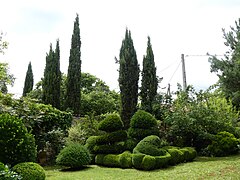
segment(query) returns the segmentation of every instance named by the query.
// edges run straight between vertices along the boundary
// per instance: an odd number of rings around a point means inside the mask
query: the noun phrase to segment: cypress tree
[[[148,37],[147,47],[146,56],[143,57],[143,66],[142,75],[141,90],[140,94],[141,98],[141,108],[146,111],[150,113],[153,113],[152,110],[153,103],[157,94],[158,81],[156,73],[156,69],[154,60],[154,56],[151,43],[150,41],[150,37]]]
[[[29,93],[31,90],[32,92],[34,81],[34,80],[32,68],[31,62],[29,62],[28,67],[26,74],[24,85],[23,92],[23,96],[26,96],[28,92]]]
[[[44,72],[43,85],[42,83],[43,93],[43,102],[46,104],[51,104],[53,107],[60,108],[60,90],[61,80],[60,61],[60,55],[59,40],[57,40],[55,53],[54,50],[53,52],[52,45],[50,45],[50,49],[48,54],[46,56],[46,64]]]
[[[120,66],[119,71],[119,84],[120,88],[121,104],[121,117],[123,122],[126,129],[129,127],[130,121],[131,118],[136,111],[137,109],[138,95],[138,91],[139,69],[139,64],[138,64],[136,52],[134,48],[133,41],[131,37],[131,33],[130,31],[126,29],[125,38],[122,42],[122,45],[120,51],[119,62]]]
[[[69,108],[69,109],[73,110],[74,114],[76,115],[80,115],[80,110],[81,90],[81,64],[81,60],[80,58],[81,54],[80,49],[81,45],[80,34],[79,24],[79,20],[78,13],[74,23],[74,27],[72,36],[70,53],[68,70],[66,86],[66,93],[65,108]]]

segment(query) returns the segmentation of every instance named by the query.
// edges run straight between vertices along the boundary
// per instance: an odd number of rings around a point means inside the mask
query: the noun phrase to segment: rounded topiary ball
[[[98,128],[100,130],[108,132],[111,132],[123,129],[124,125],[120,117],[117,113],[110,113],[112,114],[108,114],[104,120],[99,123]]]
[[[44,170],[39,164],[31,162],[23,162],[25,163],[20,163],[16,165],[13,167],[13,171],[19,174],[23,179],[21,180],[45,180],[45,172]]]
[[[147,129],[151,128],[152,127],[157,126],[157,122],[156,118],[149,113],[145,111],[141,110],[138,110],[132,117],[130,123],[130,127],[134,128]]]
[[[84,166],[84,165],[88,165],[91,161],[91,159],[89,151],[88,152],[87,148],[80,144],[76,143],[72,144],[70,144],[61,150],[57,157],[56,162],[59,165],[66,166],[72,168],[80,168]]]

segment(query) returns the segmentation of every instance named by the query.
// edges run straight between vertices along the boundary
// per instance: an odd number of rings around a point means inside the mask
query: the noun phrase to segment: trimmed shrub
[[[138,169],[142,169],[142,161],[145,155],[143,154],[137,153],[139,154],[132,154],[132,163],[134,167],[134,168]]]
[[[142,161],[142,168],[145,170],[151,170],[155,168],[156,162],[156,158],[152,156],[148,155],[145,155]]]
[[[170,158],[171,160],[171,156],[167,151],[166,154],[162,156],[158,156],[154,157],[156,158],[156,164],[155,168],[160,168],[167,167],[169,163]]]
[[[194,148],[190,147],[185,147],[181,149],[180,150],[180,151],[185,150],[189,151],[187,152],[189,153],[184,153],[185,160],[188,162],[189,161],[191,161],[196,158],[197,154],[197,152]]]
[[[146,129],[134,128],[130,127],[128,130],[128,132],[129,136],[138,140],[141,140],[146,137],[152,135],[159,135],[159,130],[155,127],[149,128],[151,129]]]
[[[167,149],[168,153],[171,155],[171,159],[169,160],[169,164],[171,165],[175,165],[180,163],[183,162],[184,162],[184,156],[183,152],[176,148],[169,148],[171,149]]]
[[[124,126],[122,121],[120,117],[117,113],[110,113],[112,114],[108,114],[104,120],[99,123],[98,128],[100,130],[108,132],[111,132],[123,129]]]
[[[90,153],[93,153],[95,151],[93,150],[95,145],[96,145],[96,141],[98,137],[99,136],[91,136],[86,140],[86,144],[84,146],[88,149]]]
[[[59,165],[61,165],[73,168],[80,168],[84,166],[84,165],[88,165],[91,161],[91,158],[88,150],[87,149],[87,148],[80,144],[76,143],[72,144],[70,144],[61,150],[57,157],[56,162]]]
[[[132,152],[134,148],[135,148],[138,143],[138,141],[134,139],[127,139],[125,142],[125,150],[128,150]]]
[[[18,174],[10,169],[7,165],[4,165],[1,161],[0,164],[0,180],[22,180],[22,177]]]
[[[21,177],[22,175],[23,180],[45,180],[45,172],[44,170],[39,164],[31,162],[23,162],[25,163],[20,163],[18,164],[13,167],[13,171],[17,172]]]
[[[96,144],[98,145],[107,144],[111,144],[115,142],[118,142],[123,141],[127,139],[127,132],[124,130],[117,130],[119,131],[110,132],[112,133],[107,133],[103,135],[97,137],[96,140]]]
[[[4,163],[5,164],[9,164],[14,165],[18,163],[23,162],[32,161],[32,162],[36,161],[37,152],[36,149],[35,140],[33,136],[29,133],[28,133],[26,128],[23,123],[22,120],[14,116],[5,113],[0,115],[0,148],[1,146],[0,155],[0,161]]]
[[[94,146],[93,152],[96,154],[117,154],[121,153],[125,150],[124,143],[125,142],[118,142],[110,145],[108,144],[102,145],[98,145]]]
[[[131,168],[132,166],[132,156],[131,152],[127,151],[123,152],[123,153],[119,155],[119,163],[121,168]]]
[[[95,163],[98,165],[103,165],[103,160],[106,155],[107,154],[97,154],[95,157]]]
[[[240,143],[240,140],[239,140],[232,134],[228,132],[224,131],[222,132],[220,132],[216,135],[214,137],[211,144],[210,144],[207,148],[211,155],[216,156],[225,156],[237,153],[239,151],[239,147],[238,147]]]
[[[113,167],[120,167],[119,158],[119,156],[114,154],[109,154],[105,156],[104,156],[103,160],[103,164],[104,166]]]
[[[157,126],[157,122],[156,118],[149,113],[145,111],[141,110],[138,110],[132,117],[130,123],[130,127],[134,128],[147,129],[151,128],[152,127]]]

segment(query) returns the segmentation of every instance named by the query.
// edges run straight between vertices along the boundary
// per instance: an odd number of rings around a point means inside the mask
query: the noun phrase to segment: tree
[[[31,62],[29,62],[28,67],[26,74],[24,86],[23,91],[23,96],[26,96],[27,94],[27,93],[31,92],[33,88],[34,80],[32,68]]]
[[[3,54],[4,53],[4,49],[7,49],[8,45],[8,42],[4,41],[3,38],[3,34],[4,36],[3,32],[0,32],[0,55],[2,53]]]
[[[225,40],[224,44],[230,49],[225,54],[224,59],[218,59],[218,57],[217,56],[213,56],[209,58],[209,62],[211,63],[211,72],[215,72],[219,78],[219,84],[221,89],[224,93],[227,99],[231,100],[234,106],[238,109],[240,109],[240,70],[239,72],[240,66],[240,19],[234,23],[236,27],[231,27],[231,31],[227,32],[223,28],[223,35]]]
[[[79,22],[79,18],[77,14],[76,20],[75,18],[73,33],[72,37],[70,53],[68,71],[67,78],[66,91],[66,95],[65,108],[69,108],[69,109],[73,110],[74,114],[76,115],[80,115],[80,111],[81,91],[81,60],[80,58],[81,54],[80,50],[81,44],[80,35]]]
[[[146,111],[150,113],[153,113],[153,103],[157,94],[158,83],[158,79],[156,73],[156,69],[154,60],[154,56],[151,43],[150,41],[150,37],[148,37],[147,48],[146,56],[143,57],[143,62],[142,79],[141,90],[140,94],[141,98],[141,108]]]
[[[7,94],[6,93],[8,92],[7,85],[9,85],[13,86],[15,78],[14,78],[13,74],[10,74],[8,68],[9,70],[8,65],[7,63],[0,63],[0,92]]]
[[[130,31],[126,29],[125,38],[122,42],[122,45],[120,50],[119,61],[120,66],[119,71],[119,84],[120,88],[121,104],[121,117],[124,123],[126,130],[129,126],[130,120],[134,113],[135,113],[137,109],[138,95],[138,91],[139,69],[139,64],[138,64],[136,52],[134,48],[133,41],[131,37],[131,33]]]
[[[57,40],[55,53],[52,49],[52,45],[50,45],[50,50],[46,57],[46,64],[44,72],[43,85],[42,83],[43,93],[43,102],[46,104],[51,104],[53,107],[60,108],[60,89],[61,81],[60,62],[60,55],[59,44],[59,40]]]

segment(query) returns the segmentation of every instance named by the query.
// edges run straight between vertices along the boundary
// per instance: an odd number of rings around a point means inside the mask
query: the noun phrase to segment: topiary
[[[142,161],[145,155],[140,153],[136,154],[132,154],[132,162],[133,166],[137,169],[142,169]]]
[[[114,154],[109,154],[105,156],[104,156],[103,160],[103,164],[104,166],[113,167],[120,167],[119,158],[119,156]]]
[[[86,140],[86,144],[84,146],[91,152],[89,153],[94,153],[94,149],[93,151],[95,144],[96,146],[96,141],[98,137],[99,136],[91,136]]]
[[[141,140],[146,137],[152,135],[159,135],[159,130],[155,127],[154,127],[147,129],[134,128],[130,127],[128,130],[128,132],[129,136],[138,140]]]
[[[45,180],[45,172],[44,170],[39,164],[31,162],[23,162],[25,163],[20,163],[18,164],[13,167],[13,171],[17,172],[21,177],[22,175],[23,180]]]
[[[141,165],[144,170],[151,170],[155,168],[156,164],[156,158],[154,156],[146,155],[145,155],[142,161],[142,165]]]
[[[210,153],[211,155],[216,156],[225,156],[237,153],[239,150],[240,140],[236,138],[235,137],[234,135],[228,132],[224,131],[222,132],[220,132],[216,135],[214,137],[211,144],[207,147],[207,149]]]
[[[127,151],[123,152],[123,153],[119,155],[119,163],[121,168],[131,168],[132,166],[132,155],[130,151]]]
[[[180,151],[184,153],[184,158],[186,162],[191,161],[196,158],[197,154],[197,151],[192,147],[183,147],[185,148],[181,148]]]
[[[134,128],[147,129],[148,129],[157,125],[157,121],[156,118],[149,113],[145,111],[141,110],[138,110],[132,117],[130,123],[130,127]]]
[[[110,113],[112,114],[108,114],[104,120],[99,123],[98,128],[100,130],[108,132],[111,132],[123,129],[124,126],[122,121],[120,117],[117,113]]]
[[[167,167],[169,164],[170,158],[171,160],[171,156],[167,151],[166,154],[162,156],[158,156],[154,157],[156,158],[156,164],[155,168],[160,168]]]
[[[106,155],[107,154],[97,154],[95,157],[95,163],[98,165],[103,165],[103,160]]]
[[[169,160],[169,164],[171,165],[175,165],[179,163],[184,162],[184,153],[178,149],[176,148],[169,148],[171,149],[167,149],[168,153],[171,155],[171,159]]]
[[[125,150],[131,151],[132,153],[132,151],[136,146],[138,143],[138,141],[134,139],[130,139],[130,138],[126,140],[125,143]]]
[[[94,146],[93,152],[96,154],[117,154],[122,153],[125,149],[124,142],[117,142],[113,144],[109,144],[99,145]]]
[[[115,142],[118,142],[123,141],[127,139],[127,132],[124,130],[120,130],[116,131],[108,133],[105,134],[97,137],[96,140],[96,144],[98,145],[107,144],[111,144]]]
[[[61,165],[73,168],[80,168],[84,166],[84,165],[88,165],[91,161],[91,159],[89,151],[88,152],[87,148],[80,144],[76,143],[72,144],[70,144],[66,146],[66,147],[61,150],[57,157],[56,162],[59,165]]]
[[[0,115],[0,145],[1,149],[0,154],[0,161],[4,163],[5,164],[9,164],[14,165],[21,162],[33,161],[37,161],[36,160],[37,153],[34,136],[27,132],[27,130],[22,121],[22,120],[14,116],[5,113]]]

